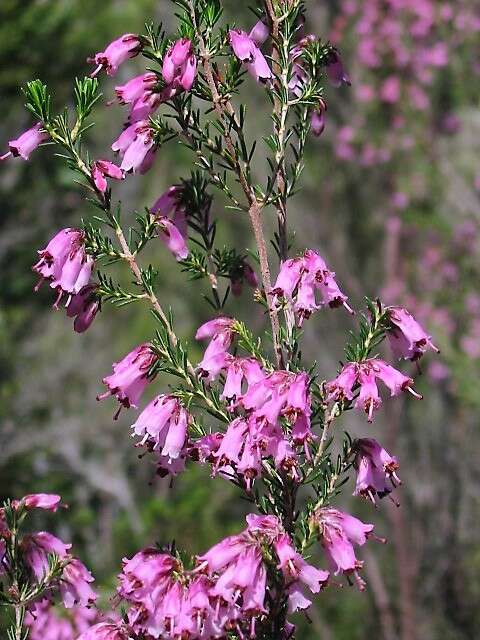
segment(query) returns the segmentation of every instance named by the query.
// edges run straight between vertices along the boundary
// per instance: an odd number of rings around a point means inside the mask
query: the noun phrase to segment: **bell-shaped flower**
[[[8,143],[9,151],[0,157],[0,161],[12,157],[22,157],[25,161],[29,159],[31,153],[43,142],[49,139],[49,134],[42,129],[42,124],[40,122],[23,133],[16,139],[10,140]]]
[[[106,192],[108,185],[106,178],[108,177],[117,180],[123,180],[125,177],[121,168],[111,162],[103,160],[97,160],[92,163],[91,175],[96,188],[102,194]]]
[[[55,306],[59,303],[62,291],[71,294],[77,294],[89,282],[94,264],[93,258],[86,253],[85,246],[85,237],[83,231],[67,228],[57,233],[50,241],[46,247],[38,252],[40,259],[33,267],[33,271],[42,276],[37,289],[44,280],[50,280],[50,287],[60,290],[60,295]]]
[[[393,488],[402,483],[396,473],[399,467],[397,459],[393,457],[374,439],[358,439],[354,444],[355,457],[354,460],[354,467],[357,472],[357,476],[355,490],[353,495],[368,498],[374,503],[376,494],[380,498],[390,494]]]
[[[77,294],[71,296],[66,306],[67,312],[67,316],[71,318],[74,317],[74,330],[78,333],[82,333],[90,327],[101,306],[101,302],[97,292],[99,286],[95,283],[89,283],[82,288]]]
[[[161,216],[157,216],[156,221],[159,237],[162,241],[170,250],[178,261],[186,259],[189,254],[189,249],[182,234],[176,226],[169,218]]]
[[[98,400],[102,400],[110,396],[114,395],[123,407],[127,408],[132,407],[136,407],[141,396],[148,383],[152,381],[155,375],[150,372],[152,367],[158,359],[157,355],[154,353],[150,344],[146,343],[140,345],[128,354],[119,362],[113,364],[113,374],[104,378],[103,383],[108,387],[108,391],[96,397]]]
[[[103,68],[109,76],[114,76],[117,72],[120,65],[127,60],[136,56],[142,50],[142,44],[138,36],[134,34],[125,34],[110,43],[103,52],[96,53],[94,57],[87,61],[97,64],[96,69],[91,73],[91,77],[95,77]]]
[[[400,359],[402,358],[414,361],[419,360],[425,353],[428,347],[439,354],[439,350],[433,343],[430,337],[422,327],[406,309],[392,306],[389,310],[389,316],[391,324],[391,328],[388,332],[388,337],[394,356]]]

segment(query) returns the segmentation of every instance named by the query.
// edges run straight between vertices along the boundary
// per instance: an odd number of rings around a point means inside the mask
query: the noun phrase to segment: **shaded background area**
[[[346,0],[342,3],[309,1],[309,30],[339,44],[353,87],[327,91],[327,130],[321,138],[309,142],[303,192],[292,201],[292,227],[296,227],[295,247],[315,247],[325,258],[358,308],[364,294],[407,305],[431,331],[443,354],[422,364],[422,375],[410,368],[425,399],[386,401],[373,427],[350,412],[336,428],[377,438],[400,459],[403,488],[399,491],[400,509],[384,499],[378,509],[350,498],[348,487],[341,501],[390,540],[384,548],[372,542],[360,551],[369,587],[365,593],[334,586],[320,597],[299,637],[338,640],[370,638],[412,640],[460,640],[473,638],[480,622],[479,464],[478,389],[480,348],[479,235],[480,212],[479,9],[475,0],[445,2],[438,0]],[[209,479],[203,470],[191,468],[173,484],[154,478],[154,467],[148,458],[139,461],[129,435],[130,415],[113,422],[114,403],[94,401],[113,362],[150,334],[152,323],[144,307],[131,306],[112,315],[108,304],[87,334],[77,336],[63,312],[52,312],[49,287],[34,295],[35,278],[30,269],[37,251],[58,228],[72,225],[91,213],[68,172],[48,148],[36,153],[31,162],[12,161],[0,166],[0,498],[38,491],[59,492],[71,506],[59,526],[108,594],[122,557],[149,543],[175,541],[197,553],[226,534],[240,529],[245,508],[225,481]],[[146,17],[162,20],[168,32],[173,28],[173,5],[151,0],[3,0],[0,7],[0,149],[31,121],[23,109],[19,86],[37,76],[51,85],[58,105],[71,102],[72,78],[89,73],[85,59],[123,31],[141,31]],[[147,256],[164,272],[158,297],[174,309],[178,333],[192,344],[192,361],[199,361],[201,350],[193,341],[194,329],[209,316],[198,286],[191,285],[160,245]],[[192,168],[187,151],[171,146],[159,152],[154,169],[143,178],[132,177],[117,190],[127,210],[142,209]],[[333,378],[351,320],[340,311],[324,311],[306,324],[304,351],[318,361],[321,376]],[[123,122],[120,108],[97,109],[97,126],[90,136],[92,156],[105,157]],[[224,239],[242,250],[253,247],[246,221],[223,209],[220,202],[215,208]],[[262,88],[250,85],[251,139],[265,135],[268,121],[262,118]],[[252,305],[249,291],[227,311],[247,318],[260,330],[264,321]],[[123,66],[114,81],[104,82],[105,100],[113,97],[113,88],[141,70],[139,59]],[[237,3],[224,2],[226,13],[243,26],[250,26],[251,14]],[[260,153],[256,166],[260,178],[266,170]]]

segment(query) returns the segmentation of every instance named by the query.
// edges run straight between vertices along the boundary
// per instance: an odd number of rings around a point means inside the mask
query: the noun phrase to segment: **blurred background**
[[[310,611],[310,623],[299,617],[302,640],[359,640],[374,637],[379,640],[471,640],[480,625],[480,540],[478,535],[480,483],[479,379],[480,367],[480,111],[480,9],[477,0],[309,0],[307,30],[338,43],[353,86],[327,90],[327,131],[308,145],[304,189],[291,203],[291,221],[297,231],[295,246],[319,249],[358,308],[364,294],[407,306],[428,329],[443,353],[422,363],[422,373],[406,366],[425,398],[421,403],[408,398],[385,403],[372,427],[351,411],[336,428],[378,438],[400,461],[403,484],[397,495],[401,508],[384,499],[377,508],[350,497],[350,484],[340,500],[390,541],[385,547],[371,542],[360,552],[369,589],[363,594],[352,588],[330,588]],[[2,163],[0,175],[0,498],[18,497],[31,492],[59,492],[70,505],[69,511],[43,523],[73,542],[77,553],[92,570],[108,599],[121,558],[150,543],[175,541],[195,553],[243,527],[245,507],[225,481],[208,479],[206,471],[191,468],[173,484],[155,478],[151,459],[139,460],[129,435],[130,415],[113,422],[114,403],[94,400],[113,362],[151,334],[152,322],[144,307],[131,306],[112,315],[108,304],[86,335],[75,335],[65,313],[51,311],[52,293],[47,286],[33,294],[35,254],[57,230],[92,214],[68,172],[47,146],[26,163],[19,160]],[[167,32],[173,29],[173,4],[148,0],[1,0],[0,11],[0,150],[30,124],[18,87],[37,76],[50,85],[58,107],[71,102],[73,77],[90,73],[85,59],[123,32],[142,31],[145,18],[162,19]],[[191,344],[194,363],[202,353],[193,340],[194,329],[209,316],[198,286],[189,285],[169,254],[159,245],[148,256],[165,274],[158,297],[175,311],[177,332]],[[118,191],[126,210],[142,209],[192,168],[187,151],[171,146],[159,152],[154,169],[143,178],[131,177]],[[317,359],[321,376],[334,377],[351,320],[339,310],[321,312],[306,324],[304,352]],[[89,136],[92,157],[105,157],[123,122],[121,107],[97,109],[97,126]],[[247,223],[224,208],[221,199],[215,209],[223,238],[241,250],[253,246]],[[251,86],[249,100],[254,121],[248,135],[260,138],[269,122],[259,117],[264,104],[261,87]],[[140,58],[122,66],[115,82],[102,80],[105,100],[113,98],[113,86],[142,71]],[[258,329],[264,321],[251,304],[250,291],[227,311],[252,319]],[[224,1],[226,14],[247,29],[253,17],[243,3]],[[259,154],[257,171],[262,178],[266,165]]]

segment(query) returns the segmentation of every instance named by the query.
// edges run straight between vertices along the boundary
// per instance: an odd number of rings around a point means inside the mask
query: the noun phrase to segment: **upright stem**
[[[259,255],[262,280],[265,293],[272,330],[272,337],[277,367],[284,368],[284,361],[280,338],[280,326],[277,309],[274,304],[272,294],[271,274],[268,259],[267,244],[265,239],[261,217],[262,210],[257,198],[238,157],[235,146],[227,126],[224,132],[225,143],[228,151],[235,164],[235,169],[238,179],[249,205],[249,216]],[[221,121],[225,121],[227,115],[237,123],[236,131],[243,137],[238,121],[234,107],[229,99],[223,99],[219,92],[210,61],[210,54],[207,48],[205,41],[196,24],[196,16],[193,1],[189,0],[190,13],[198,34],[201,60],[207,83],[212,96],[213,105],[216,113]]]
[[[23,624],[25,615],[25,607],[22,605],[15,605],[15,634],[14,636],[15,640],[23,640],[24,636],[23,628]]]

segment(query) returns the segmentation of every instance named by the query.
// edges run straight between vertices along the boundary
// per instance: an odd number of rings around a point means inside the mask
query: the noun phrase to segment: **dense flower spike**
[[[115,76],[120,65],[128,59],[136,56],[142,50],[142,44],[138,36],[134,34],[124,34],[124,35],[110,43],[103,52],[96,53],[94,57],[87,61],[97,64],[96,69],[92,72],[91,77],[95,76],[104,68],[108,76]]]
[[[354,495],[364,497],[369,499],[375,504],[375,494],[381,498],[391,493],[392,489],[402,483],[396,473],[399,467],[397,459],[393,457],[374,439],[360,439],[354,442],[353,449],[355,453],[354,466],[357,472],[357,477]]]
[[[258,81],[265,82],[273,78],[271,70],[263,54],[259,48],[254,38],[258,38],[260,30],[257,23],[254,28],[250,36],[245,31],[239,30],[230,30],[229,33],[230,44],[236,57],[245,64],[250,74]]]
[[[9,152],[1,156],[0,155],[0,160],[4,160],[10,157],[20,157],[25,160],[29,160],[30,154],[43,142],[49,139],[49,134],[42,130],[42,124],[38,123],[33,127],[24,132],[16,139],[9,141]]]
[[[96,398],[102,400],[113,395],[117,398],[121,405],[127,408],[132,407],[137,407],[139,399],[148,383],[151,382],[154,376],[149,372],[157,360],[157,356],[153,351],[151,345],[145,343],[140,345],[127,355],[119,362],[113,364],[113,374],[104,378],[103,383],[110,389]]]
[[[362,568],[363,562],[356,559],[354,545],[363,546],[374,529],[374,524],[366,524],[351,515],[333,508],[319,508],[312,517],[312,524],[317,531],[319,539],[324,549],[332,571],[337,575],[341,572],[349,578],[353,576],[360,591],[365,589],[365,583],[359,575],[358,570]]]
[[[390,308],[390,316],[391,328],[388,334],[390,344],[395,357],[407,359],[414,361],[420,359],[425,353],[428,348],[438,353],[438,349],[432,342],[431,338],[420,325],[406,309],[395,307]]]
[[[420,400],[422,396],[413,389],[413,379],[405,375],[390,365],[379,359],[372,359],[357,363],[348,363],[334,380],[326,384],[327,398],[328,402],[351,401],[357,388],[359,392],[354,407],[366,411],[370,423],[373,419],[373,412],[380,407],[381,403],[376,381],[381,380],[390,391],[391,396],[397,396],[403,391],[407,391]]]
[[[287,305],[291,307],[296,314],[299,326],[303,324],[304,319],[309,318],[311,314],[323,305],[327,305],[333,308],[343,305],[350,313],[354,313],[347,303],[347,297],[340,290],[335,279],[335,273],[330,271],[322,258],[314,250],[307,250],[302,257],[287,260],[283,262],[272,292],[276,302],[284,300]],[[315,295],[318,290],[322,300],[319,304]]]
[[[67,228],[57,233],[43,250],[38,251],[40,259],[33,267],[34,271],[42,277],[37,287],[45,280],[50,280],[50,286],[60,291],[56,306],[59,301],[63,292],[70,294],[77,294],[89,282],[94,264],[93,258],[86,253],[83,232],[77,229]]]

